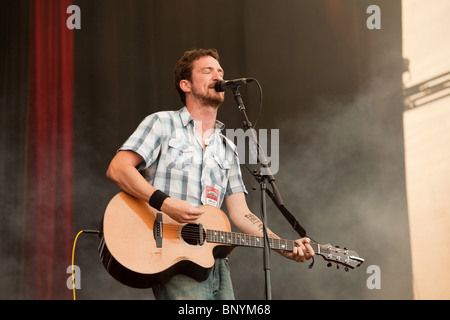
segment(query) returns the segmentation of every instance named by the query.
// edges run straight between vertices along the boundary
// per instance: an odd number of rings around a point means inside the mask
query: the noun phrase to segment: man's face
[[[219,63],[216,59],[210,56],[206,56],[196,60],[194,63],[192,73],[191,92],[193,97],[200,102],[205,105],[218,107],[224,100],[224,92],[217,92],[214,88],[215,82],[223,80],[224,72]]]

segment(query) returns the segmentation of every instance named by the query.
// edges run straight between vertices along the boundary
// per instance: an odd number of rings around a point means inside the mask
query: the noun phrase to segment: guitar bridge
[[[153,232],[156,242],[156,247],[158,248],[162,248],[163,227],[162,218],[162,213],[158,212],[156,215],[156,218],[154,222],[153,228]]]

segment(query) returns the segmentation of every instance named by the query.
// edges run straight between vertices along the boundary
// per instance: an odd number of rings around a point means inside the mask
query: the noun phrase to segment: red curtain
[[[74,95],[74,54],[73,31],[66,26],[66,20],[71,15],[66,12],[72,1],[62,0],[32,0],[31,22],[30,69],[30,81],[27,156],[27,213],[26,226],[27,240],[25,250],[25,272],[24,297],[30,299],[64,299],[70,297],[71,292],[66,285],[66,280],[71,275],[66,273],[67,268],[71,263],[71,253],[73,237],[73,206],[72,199],[73,177],[73,137],[74,119],[73,115]]]

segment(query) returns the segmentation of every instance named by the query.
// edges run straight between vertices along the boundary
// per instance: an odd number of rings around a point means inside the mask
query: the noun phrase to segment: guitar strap
[[[287,209],[283,204],[279,204],[276,200],[275,196],[274,195],[271,191],[266,188],[266,192],[270,197],[286,219],[291,225],[296,232],[302,237],[306,237],[306,231],[301,225],[298,221]],[[314,256],[312,257],[312,261],[307,268],[311,269],[314,265]]]
[[[301,225],[298,221],[289,211],[284,205],[277,203],[277,202],[274,195],[270,190],[266,189],[267,194],[268,194],[283,215],[291,225],[296,232],[302,237],[306,237],[306,231]]]

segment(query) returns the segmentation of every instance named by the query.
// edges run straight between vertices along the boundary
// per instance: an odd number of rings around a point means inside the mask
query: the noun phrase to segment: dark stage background
[[[403,137],[401,1],[331,0],[310,1],[304,0],[165,1],[83,0],[74,1],[81,9],[81,29],[68,32],[73,38],[73,80],[72,114],[47,109],[44,118],[69,119],[74,121],[59,126],[72,128],[55,134],[66,142],[55,146],[51,154],[61,154],[60,149],[69,148],[57,163],[55,176],[63,182],[49,189],[52,197],[59,199],[63,188],[65,207],[46,219],[45,209],[29,206],[34,193],[42,192],[30,177],[35,169],[29,165],[35,127],[29,125],[31,118],[40,118],[32,115],[34,96],[29,93],[37,76],[32,67],[37,46],[32,41],[39,19],[32,19],[32,1],[10,1],[2,15],[1,100],[1,263],[0,299],[70,299],[72,292],[66,288],[72,243],[79,230],[97,228],[109,199],[119,191],[105,176],[106,169],[115,152],[146,115],[159,110],[179,109],[181,105],[173,85],[173,71],[176,62],[187,49],[196,48],[218,48],[226,79],[254,77],[262,84],[264,97],[262,114],[257,128],[280,129],[280,166],[276,178],[287,207],[299,220],[312,238],[323,243],[327,242],[356,250],[367,261],[359,268],[348,272],[326,267],[326,263],[318,256],[312,269],[272,254],[272,293],[274,299],[412,299],[412,282],[405,184]],[[77,299],[154,299],[151,290],[139,290],[123,286],[109,276],[98,259],[96,235],[82,234],[77,242],[75,262],[81,269],[81,290],[77,290]],[[264,299],[264,285],[262,250],[238,247],[231,255],[230,262],[237,299]],[[229,128],[241,128],[242,116],[229,93],[219,112],[219,118]],[[269,227],[284,238],[295,238],[296,234],[269,200]],[[255,120],[259,105],[259,91],[255,83],[240,89],[250,117]],[[259,190],[253,191],[254,180],[242,166],[247,187],[249,207],[259,216]],[[381,30],[370,30],[366,27],[367,9],[373,3],[381,8]],[[372,274],[367,271],[372,264],[381,270],[381,289],[369,289],[366,282]],[[44,9],[43,22],[62,14],[65,28],[67,0],[58,14]],[[43,31],[50,44],[57,38]],[[71,77],[70,70],[63,69],[63,78]],[[31,276],[39,264],[41,274]],[[70,54],[63,50],[60,56],[67,58]],[[52,92],[63,90],[57,85]]]

